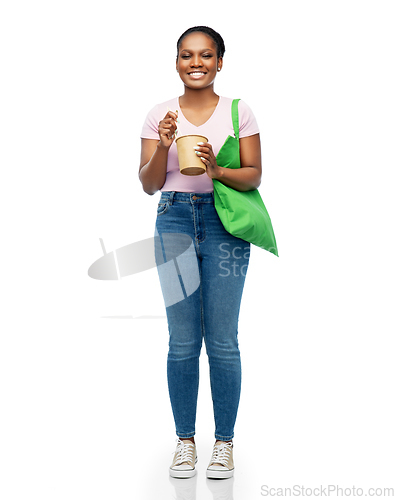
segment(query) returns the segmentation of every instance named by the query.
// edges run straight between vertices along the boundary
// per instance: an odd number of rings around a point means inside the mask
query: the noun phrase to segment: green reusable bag
[[[228,232],[237,237],[249,242],[278,256],[277,246],[271,220],[258,190],[246,191],[238,191],[220,182],[219,180],[213,179],[215,208],[224,227]],[[240,99],[235,99],[232,103],[232,118],[235,137],[229,136],[221,148],[216,158],[218,165],[228,168],[241,168],[240,159],[238,103]]]

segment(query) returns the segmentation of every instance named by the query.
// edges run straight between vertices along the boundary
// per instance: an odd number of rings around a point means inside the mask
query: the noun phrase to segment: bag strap
[[[239,120],[238,107],[238,103],[241,99],[234,99],[232,103],[232,121],[236,139],[239,141]]]

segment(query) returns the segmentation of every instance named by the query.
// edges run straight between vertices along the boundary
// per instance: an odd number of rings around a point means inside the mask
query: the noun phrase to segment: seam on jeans
[[[183,203],[190,204],[190,201],[188,201],[182,200],[177,199],[173,200],[173,203]],[[202,204],[214,204],[210,201],[200,201],[202,202],[193,203],[197,205]]]
[[[163,234],[159,233],[159,237],[161,245],[162,255],[164,262],[165,263],[167,262],[165,249],[163,241],[162,235]]]
[[[222,441],[228,441],[233,439],[234,438],[234,434],[233,433],[230,437],[226,436],[219,436],[215,434],[215,439]]]
[[[171,201],[171,204],[176,203],[191,203],[191,199],[180,199],[178,195],[181,194],[190,195],[196,193],[190,193],[184,192],[186,193],[179,192],[165,191],[167,192],[162,192],[161,195],[160,200]],[[209,194],[212,195],[208,198],[204,198],[206,197],[199,198],[199,201],[195,200],[194,199],[194,203],[201,204],[199,203],[206,204],[214,204],[214,197],[212,193]]]
[[[184,203],[188,204],[192,203],[188,200],[173,199],[173,200],[172,204],[177,203]],[[198,204],[208,204],[213,205],[213,201],[211,200],[202,200],[198,202],[195,203]],[[168,201],[170,200],[170,196],[164,196],[160,198],[160,201]]]
[[[195,209],[195,205],[191,203],[193,214],[194,227],[195,235],[195,239],[197,247],[199,248],[199,243],[205,242],[204,241],[206,237],[204,221],[203,216],[203,207],[196,206],[196,211]],[[204,235],[202,239],[198,238],[196,222],[196,216],[199,217],[199,211],[200,211],[202,215],[201,217],[203,234]],[[199,251],[199,256],[201,256],[200,252],[200,248]]]
[[[200,311],[201,331],[201,339],[205,338],[204,339],[206,346],[206,340],[205,329],[204,318],[203,299],[203,295],[202,276],[202,270],[201,265],[199,271],[200,277]]]
[[[186,439],[190,437],[194,437],[195,435],[195,431],[192,433],[186,433],[188,435],[185,435],[185,433],[181,433],[179,434],[183,434],[181,436],[177,433],[176,433],[178,437],[182,439]]]
[[[166,203],[159,203],[157,209],[157,217],[158,217],[165,214],[168,210],[169,208],[169,201],[164,202]],[[158,211],[160,207],[162,209],[159,213]]]
[[[194,237],[196,245],[196,250],[199,257],[201,257],[200,253],[199,242],[197,235],[197,230],[196,221],[195,214],[196,216],[195,209],[195,208],[193,204],[191,204],[192,213],[194,228]]]
[[[205,241],[206,237],[205,223],[204,218],[204,214],[203,207],[199,207],[201,208],[201,217],[202,229],[204,237],[200,240],[200,243],[203,243]]]

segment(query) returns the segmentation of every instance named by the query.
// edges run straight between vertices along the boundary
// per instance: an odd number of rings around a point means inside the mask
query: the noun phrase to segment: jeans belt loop
[[[170,193],[170,197],[169,204],[171,205],[173,204],[174,194],[175,196],[175,191],[173,191]]]

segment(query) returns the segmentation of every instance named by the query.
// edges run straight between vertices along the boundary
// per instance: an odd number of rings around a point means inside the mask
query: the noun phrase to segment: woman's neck
[[[208,87],[203,89],[192,89],[188,87],[185,87],[184,94],[179,98],[180,106],[188,109],[195,108],[209,107],[218,105],[219,97],[214,91],[213,85]]]

